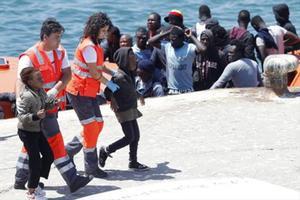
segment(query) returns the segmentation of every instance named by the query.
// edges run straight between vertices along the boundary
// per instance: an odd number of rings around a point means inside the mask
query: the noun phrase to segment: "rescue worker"
[[[83,146],[85,174],[99,178],[103,178],[107,176],[107,173],[101,170],[98,165],[97,144],[98,137],[103,128],[103,121],[99,106],[96,97],[100,90],[100,85],[104,84],[113,92],[118,90],[119,86],[112,82],[107,80],[101,73],[104,72],[113,75],[115,72],[104,66],[104,52],[100,45],[101,40],[106,38],[108,30],[111,25],[111,22],[109,18],[105,13],[99,12],[90,16],[83,31],[83,35],[75,52],[74,60],[72,66],[72,77],[70,82],[67,86],[67,95],[78,117],[83,128],[81,135],[73,139],[73,144],[67,147],[69,153],[73,155],[79,152]]]
[[[48,111],[41,125],[43,134],[45,135],[53,153],[54,157],[54,163],[56,167],[69,187],[70,191],[73,192],[86,185],[91,181],[92,177],[79,176],[75,167],[65,150],[64,143],[57,119],[59,109],[64,109],[66,103],[65,88],[71,77],[71,70],[66,50],[60,45],[61,39],[64,29],[62,25],[53,18],[47,18],[42,25],[40,35],[40,41],[23,53],[20,56],[18,67],[18,75],[16,92],[17,94],[17,105],[19,101],[19,95],[25,87],[20,78],[20,73],[24,68],[33,67],[40,71],[44,82],[44,88],[46,91],[49,98],[60,100],[60,106]],[[25,184],[28,179],[29,168],[28,167],[28,156],[24,146],[17,162],[14,189],[25,189]]]

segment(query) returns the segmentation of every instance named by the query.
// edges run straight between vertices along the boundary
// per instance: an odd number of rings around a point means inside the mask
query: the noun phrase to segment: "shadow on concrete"
[[[0,143],[2,141],[8,140],[6,139],[17,136],[17,134],[13,134],[13,135],[4,136],[2,137],[1,135],[0,139]]]
[[[181,170],[175,169],[173,169],[167,166],[170,162],[163,162],[165,163],[160,163],[156,165],[158,166],[154,168],[150,168],[150,169],[146,171],[142,171],[138,172],[139,171],[123,170],[105,170],[109,175],[106,179],[106,180],[111,181],[123,181],[130,180],[139,181],[156,180],[173,179],[174,177],[167,174],[172,174],[181,172]]]
[[[146,171],[139,172],[127,170],[104,170],[110,175],[105,179],[108,181],[125,181],[130,180],[139,181],[156,180],[173,179],[174,177],[168,174],[180,173],[182,170],[174,169],[168,167],[169,162],[165,162],[161,163],[159,162],[155,168],[150,168],[150,170]],[[70,194],[67,186],[45,186],[45,192],[53,190],[60,194],[66,194],[65,196],[54,198],[47,198],[50,200],[72,200],[81,198],[114,190],[121,189],[121,188],[116,186],[100,185],[87,185],[87,186],[72,194]]]
[[[72,194],[69,191],[68,187],[66,186],[51,186],[45,187],[45,191],[54,190],[58,193],[61,194],[66,194],[65,196],[54,198],[48,198],[48,200],[72,200],[81,198],[97,194],[114,190],[120,189],[120,187],[103,185],[88,185],[83,188]]]

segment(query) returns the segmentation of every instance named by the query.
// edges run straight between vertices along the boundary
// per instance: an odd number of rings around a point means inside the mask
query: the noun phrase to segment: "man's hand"
[[[187,29],[185,30],[185,34],[189,39],[192,35],[192,33],[191,29]]]

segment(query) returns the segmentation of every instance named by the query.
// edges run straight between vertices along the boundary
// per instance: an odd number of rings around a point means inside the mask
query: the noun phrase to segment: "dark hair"
[[[118,38],[122,37],[121,36],[119,28],[117,26],[113,26],[113,24],[109,29],[110,34],[114,35]]]
[[[141,70],[151,73],[153,73],[155,71],[155,67],[152,61],[147,59],[143,59],[141,60],[137,63],[137,67]]]
[[[229,42],[229,38],[228,33],[225,28],[219,25],[215,25],[217,26],[213,26],[210,30],[212,31],[214,39],[214,42],[217,47],[222,47],[226,46]]]
[[[247,10],[242,10],[239,12],[238,19],[238,20],[247,24],[250,22],[250,12]]]
[[[245,43],[244,45],[243,41],[236,39],[235,39],[231,41],[230,44],[232,46],[236,46],[236,51],[239,52],[243,57],[245,54]]]
[[[98,38],[99,30],[104,27],[107,26],[111,27],[112,25],[112,23],[110,19],[107,15],[106,13],[99,12],[90,16],[87,21],[85,26],[83,34],[82,39],[85,38],[90,37],[92,41],[94,44],[98,44]]]
[[[156,16],[158,21],[161,22],[161,16],[156,12],[152,12],[148,15],[150,16],[151,15],[155,15]]]
[[[283,3],[279,4],[277,4],[272,7],[273,11],[276,17],[276,15],[277,15],[286,19],[289,19],[289,8],[287,4]]]
[[[21,71],[20,76],[23,83],[28,86],[29,79],[30,80],[32,80],[32,77],[33,73],[40,71],[39,70],[33,67],[29,67],[25,68]]]
[[[129,34],[122,34],[120,38],[124,36],[124,37],[128,38],[129,41],[132,46],[133,42],[133,39],[131,35]]]
[[[182,28],[176,26],[174,27],[173,27],[170,33],[170,34],[175,35],[179,37],[184,37],[184,32]]]
[[[213,18],[209,18],[206,22],[205,28],[207,29],[211,29],[216,26],[220,26],[219,23],[219,21],[217,19]]]
[[[199,8],[199,16],[201,14],[205,14],[205,16],[208,16],[206,17],[211,18],[211,13],[210,9],[207,5],[203,4],[205,5],[201,5]]]
[[[42,26],[40,32],[40,39],[42,42],[44,35],[50,36],[53,33],[61,33],[65,31],[64,27],[57,21],[56,20],[55,18],[47,18],[42,24]]]
[[[254,26],[257,27],[260,25],[258,24],[265,23],[263,19],[262,20],[261,16],[257,15],[255,16],[251,19],[251,24],[254,28]]]
[[[139,27],[136,29],[136,33],[140,32],[143,33],[147,33],[147,29],[144,27]]]

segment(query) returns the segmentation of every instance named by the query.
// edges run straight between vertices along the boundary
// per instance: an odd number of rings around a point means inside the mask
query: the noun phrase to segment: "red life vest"
[[[61,79],[62,75],[62,62],[65,56],[65,52],[63,47],[61,46],[57,49],[53,50],[54,64],[54,66],[51,62],[49,58],[44,50],[42,50],[40,43],[37,43],[37,44],[30,48],[24,53],[21,54],[19,58],[20,58],[25,55],[27,55],[30,59],[34,68],[36,68],[40,71],[44,81],[44,86],[45,91],[47,91],[54,87],[59,80]],[[60,109],[64,110],[66,106],[66,93],[64,89],[57,94],[57,98],[61,100],[60,101],[59,105]],[[57,107],[53,109],[48,111],[52,113],[57,112],[59,108]]]
[[[66,91],[72,94],[77,96],[78,94],[82,96],[95,97],[100,90],[100,81],[93,78],[92,77],[89,71],[89,68],[86,61],[85,60],[83,55],[83,51],[86,47],[90,46],[94,48],[96,52],[97,56],[96,66],[102,66],[104,62],[104,55],[103,50],[100,46],[99,44],[95,45],[90,38],[85,38],[78,46],[75,52],[74,60],[71,66],[72,72],[72,76],[71,80],[67,86],[67,87]],[[102,73],[101,69],[98,69],[99,73]]]

